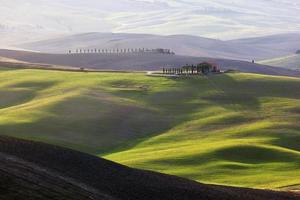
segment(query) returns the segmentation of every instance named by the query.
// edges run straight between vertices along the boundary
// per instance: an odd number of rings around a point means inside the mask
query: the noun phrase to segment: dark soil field
[[[173,176],[130,168],[102,159],[93,156],[62,148],[45,144],[15,139],[7,137],[0,137],[0,199],[7,200],[14,199],[27,200],[41,199],[45,200],[66,199],[76,199],[127,200],[153,200],[157,199],[164,200],[248,200],[295,200],[300,198],[300,197],[292,193],[227,187],[211,185],[205,185]]]

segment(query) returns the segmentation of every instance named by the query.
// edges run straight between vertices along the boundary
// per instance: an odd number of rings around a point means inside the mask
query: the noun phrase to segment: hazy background
[[[0,44],[2,46],[13,43],[27,42],[40,39],[62,35],[74,34],[88,32],[109,32],[144,33],[168,35],[177,34],[188,34],[226,40],[231,39],[300,31],[300,2],[292,0],[230,0],[226,1],[222,0],[117,0],[110,1],[104,0],[6,0],[0,0]]]

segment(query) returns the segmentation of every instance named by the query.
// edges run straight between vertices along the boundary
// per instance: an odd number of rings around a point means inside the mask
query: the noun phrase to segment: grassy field
[[[300,78],[277,77],[240,73],[188,78],[172,79],[157,77],[148,77],[141,73],[88,73],[33,70],[15,70],[1,69],[0,74],[0,134],[41,141],[68,147],[110,159],[129,166],[153,170],[185,177],[202,182],[248,187],[277,189],[285,187],[298,187],[300,183]]]

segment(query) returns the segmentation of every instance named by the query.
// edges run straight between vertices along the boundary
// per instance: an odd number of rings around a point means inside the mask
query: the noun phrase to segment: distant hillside
[[[0,136],[0,199],[15,199],[30,200],[34,199],[49,200],[61,200],[65,199],[84,200],[163,200],[214,200],[212,199],[224,200],[228,199],[235,200],[248,200],[252,199],[261,200],[294,200],[298,199],[297,194],[238,188],[234,188],[200,184],[195,182],[176,177],[152,172],[133,169],[105,160],[96,157],[70,150],[44,144],[20,140]]]
[[[111,33],[85,33],[77,35],[66,36],[48,40],[30,43],[17,45],[17,47],[47,53],[65,53],[70,49],[74,50],[78,48],[87,49],[102,48],[100,49],[133,48],[165,48],[170,49],[179,55],[183,55],[201,57],[209,57],[244,60],[258,60],[281,56],[289,54],[295,51],[295,46],[300,47],[300,35],[295,34],[292,38],[290,34],[275,36],[269,36],[260,38],[226,41],[211,39],[196,36],[184,35],[174,35],[166,36],[145,34]]]
[[[291,54],[295,52],[299,49],[300,45],[300,36],[299,32],[298,34],[294,33],[296,34],[282,34],[266,36],[262,37],[258,37],[241,39],[234,40],[228,41],[236,45],[248,45],[256,47],[260,49],[271,50],[275,52],[278,52],[285,53],[285,55]]]
[[[270,75],[293,76],[300,76],[300,72],[287,69],[267,66],[243,61],[211,58],[182,56],[175,55],[145,54],[140,55],[130,54],[111,55],[95,54],[50,54],[8,50],[0,50],[0,56],[11,59],[33,63],[68,66],[80,68],[85,68],[103,70],[121,70],[130,71],[135,70],[139,71],[156,70],[160,70],[165,67],[180,67],[187,64],[197,64],[200,62],[207,61],[216,63],[220,66],[222,70],[232,69],[244,72]]]
[[[271,59],[267,60],[260,61],[259,63],[262,64],[273,66],[290,69],[300,71],[300,54],[292,54],[292,55],[281,57]]]

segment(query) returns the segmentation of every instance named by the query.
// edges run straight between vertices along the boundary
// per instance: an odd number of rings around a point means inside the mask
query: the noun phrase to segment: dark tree
[[[200,71],[204,74],[207,74],[212,71],[213,65],[209,63],[205,62],[198,64],[198,67],[202,70]]]

